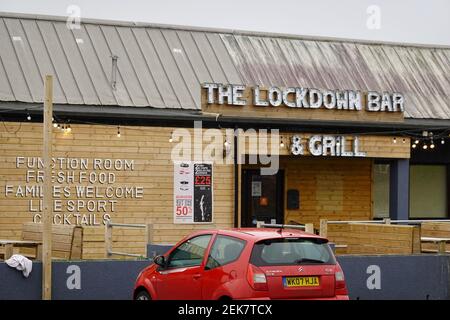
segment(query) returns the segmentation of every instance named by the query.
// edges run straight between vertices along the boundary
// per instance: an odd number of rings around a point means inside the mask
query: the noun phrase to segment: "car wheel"
[[[151,298],[147,291],[143,290],[141,291],[140,291],[136,294],[135,299],[136,300],[151,300]]]

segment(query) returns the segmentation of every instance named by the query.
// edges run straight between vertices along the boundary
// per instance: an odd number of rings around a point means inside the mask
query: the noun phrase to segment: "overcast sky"
[[[74,5],[80,8],[81,18],[92,18],[146,22],[257,31],[291,34],[388,41],[410,43],[450,45],[450,0],[301,0],[169,0],[0,0],[0,11],[45,14],[67,16],[69,7]]]

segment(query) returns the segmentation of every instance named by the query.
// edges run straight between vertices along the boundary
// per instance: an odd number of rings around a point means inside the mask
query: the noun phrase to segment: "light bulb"
[[[423,149],[427,149],[428,147],[425,143],[423,146]]]
[[[59,126],[57,123],[53,123],[53,127],[56,128]]]
[[[69,124],[66,129],[67,132],[70,133],[72,129],[71,128]]]
[[[404,137],[402,140],[402,143],[406,143],[406,139]]]
[[[120,130],[120,126],[118,126],[117,138],[118,136],[120,139],[121,135]]]
[[[441,144],[445,144],[445,141],[443,137],[441,140]]]
[[[434,149],[435,147],[434,143],[432,142],[430,146],[431,149]]]
[[[30,121],[31,119],[31,118],[30,114],[27,114],[27,120]]]
[[[393,139],[393,143],[397,143],[397,140],[395,136]]]
[[[173,133],[172,131],[169,139],[169,142],[172,143],[173,141]]]
[[[415,149],[417,145],[415,144],[413,144],[412,147],[413,148]]]
[[[415,141],[415,144],[419,144],[419,140],[417,138]]]

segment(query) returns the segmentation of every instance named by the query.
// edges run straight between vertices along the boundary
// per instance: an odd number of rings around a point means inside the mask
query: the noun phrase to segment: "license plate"
[[[318,286],[320,285],[319,281],[319,277],[283,277],[283,282],[285,287],[311,287]]]

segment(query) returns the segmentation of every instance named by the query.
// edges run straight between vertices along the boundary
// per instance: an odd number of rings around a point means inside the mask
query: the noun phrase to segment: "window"
[[[447,217],[447,169],[445,165],[410,165],[410,218],[443,218]]]
[[[329,246],[320,239],[285,238],[283,239],[274,239],[266,240],[256,243],[253,249],[250,261],[256,266],[278,266],[289,265],[312,264],[335,264],[336,262]]]
[[[210,234],[206,235],[203,235],[192,238],[183,243],[177,248],[172,252],[169,258],[168,267],[171,268],[188,267],[201,265],[204,255],[206,249],[211,238]]]
[[[233,237],[218,235],[211,249],[206,266],[206,269],[211,269],[219,267],[234,261],[238,259],[245,246],[246,242],[242,240]]]
[[[390,181],[390,165],[388,164],[375,163],[373,171],[373,214],[374,218],[389,218],[389,203]]]

